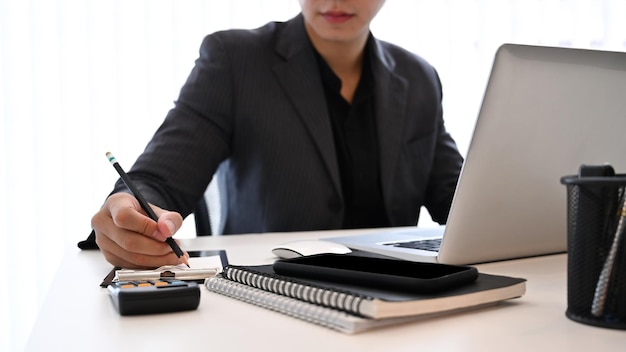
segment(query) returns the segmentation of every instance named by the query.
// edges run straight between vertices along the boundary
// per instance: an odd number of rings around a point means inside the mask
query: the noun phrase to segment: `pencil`
[[[140,204],[142,208],[153,221],[158,221],[158,218],[152,209],[144,198],[139,191],[125,171],[124,171],[115,158],[110,152],[106,152],[106,156],[110,162],[116,170],[122,179],[125,184]],[[166,242],[172,249],[179,259],[181,256],[185,265],[189,266],[187,259],[184,257],[183,252],[172,237],[167,237]]]
[[[622,195],[623,199],[617,227],[609,252],[606,258],[597,283],[592,303],[591,312],[595,317],[601,317],[604,313],[605,306],[608,293],[609,284],[611,279],[612,272],[614,268],[617,254],[619,250],[621,239],[626,229],[626,196]]]

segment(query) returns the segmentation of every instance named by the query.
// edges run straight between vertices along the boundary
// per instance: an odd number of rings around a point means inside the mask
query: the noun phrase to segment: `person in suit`
[[[185,216],[190,214],[217,170],[224,181],[226,218],[220,231],[227,234],[416,225],[421,207],[426,207],[434,221],[445,224],[463,160],[454,141],[445,128],[442,113],[442,89],[436,70],[420,57],[392,44],[377,39],[370,33],[369,24],[383,5],[385,0],[300,0],[301,13],[287,22],[273,22],[254,30],[229,30],[207,35],[200,48],[200,54],[173,108],[128,173],[159,215],[158,223],[150,220],[120,181],[92,220],[97,243],[107,260],[114,265],[125,267],[153,267],[180,262],[164,240],[179,229]]]

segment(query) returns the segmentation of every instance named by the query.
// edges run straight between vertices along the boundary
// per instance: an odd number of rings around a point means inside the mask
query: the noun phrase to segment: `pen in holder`
[[[571,320],[590,325],[618,329],[626,329],[626,233],[626,175],[622,174],[615,175],[611,166],[586,166],[582,165],[579,175],[562,177],[560,182],[567,187],[567,224],[568,236],[567,297],[568,303],[566,315]]]

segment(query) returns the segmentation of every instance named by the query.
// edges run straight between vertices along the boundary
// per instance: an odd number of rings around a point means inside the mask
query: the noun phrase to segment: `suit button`
[[[335,197],[333,197],[329,199],[328,204],[329,209],[333,211],[340,211],[342,207],[342,203],[340,199]]]

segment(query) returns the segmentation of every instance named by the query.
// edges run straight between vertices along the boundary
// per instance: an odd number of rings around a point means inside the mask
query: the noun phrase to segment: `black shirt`
[[[332,125],[337,156],[341,178],[345,212],[343,228],[364,228],[389,226],[384,205],[380,180],[379,159],[377,133],[375,114],[374,88],[375,82],[371,66],[371,37],[365,47],[361,77],[351,105],[341,95],[341,81],[318,53],[316,55],[324,89],[328,110]]]

